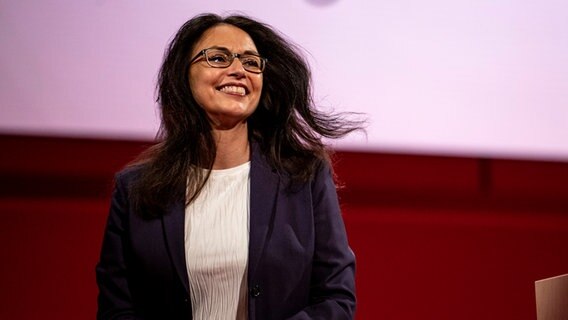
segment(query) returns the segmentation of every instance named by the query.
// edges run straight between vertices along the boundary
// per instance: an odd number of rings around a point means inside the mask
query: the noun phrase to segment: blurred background
[[[159,112],[155,103],[155,82],[165,47],[180,26],[191,17],[202,12],[246,14],[272,25],[301,48],[313,70],[315,103],[324,110],[363,112],[369,120],[367,134],[355,134],[331,145],[336,150],[335,169],[344,187],[339,192],[350,242],[357,257],[358,319],[535,319],[534,281],[568,272],[568,100],[568,4],[558,0],[430,1],[296,0],[273,2],[255,0],[229,1],[70,1],[66,0],[36,1],[0,0],[0,255],[0,319],[94,319],[97,290],[94,277],[114,174],[152,143],[159,124]]]

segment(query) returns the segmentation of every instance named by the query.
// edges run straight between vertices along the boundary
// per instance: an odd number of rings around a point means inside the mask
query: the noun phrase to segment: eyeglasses
[[[266,59],[258,55],[250,53],[241,54],[237,53],[233,53],[225,49],[219,48],[207,48],[199,52],[190,62],[191,65],[203,55],[208,65],[214,68],[227,68],[232,64],[235,58],[239,59],[244,69],[249,72],[259,74],[263,72],[266,64]]]

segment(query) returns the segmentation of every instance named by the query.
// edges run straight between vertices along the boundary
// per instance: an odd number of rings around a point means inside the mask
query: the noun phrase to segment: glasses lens
[[[258,56],[252,55],[244,55],[240,57],[240,60],[245,70],[255,73],[259,73],[263,71],[264,66],[264,62],[262,58]]]
[[[206,51],[206,55],[207,61],[212,67],[228,67],[231,63],[232,61],[230,53],[227,52],[222,50],[215,49],[211,49]]]

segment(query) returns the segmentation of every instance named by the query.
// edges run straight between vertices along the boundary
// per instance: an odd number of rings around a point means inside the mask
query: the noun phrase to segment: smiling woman
[[[255,110],[259,102],[262,89],[263,78],[260,67],[262,59],[258,54],[255,44],[249,35],[241,29],[227,24],[219,24],[207,30],[195,45],[191,56],[195,56],[195,51],[199,51],[193,60],[189,72],[190,89],[195,100],[206,112],[212,124],[214,129],[233,129],[242,130],[246,138],[247,127],[246,120]],[[234,59],[236,54],[239,59]]]
[[[327,150],[321,137],[336,138],[358,129],[359,123],[345,121],[344,115],[322,114],[315,109],[312,102],[309,68],[297,50],[270,27],[245,16],[222,17],[209,14],[195,17],[181,27],[166,52],[158,83],[162,122],[157,144],[141,155],[137,161],[117,175],[100,260],[96,268],[99,291],[98,319],[352,319],[355,307],[354,272],[354,256],[348,244],[335,189]]]

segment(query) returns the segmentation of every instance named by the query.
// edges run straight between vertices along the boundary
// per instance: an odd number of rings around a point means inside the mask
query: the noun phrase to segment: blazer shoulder
[[[144,166],[143,164],[138,164],[140,165],[135,165],[126,167],[119,171],[115,174],[115,183],[119,183],[117,182],[129,184],[140,176],[142,173]]]

